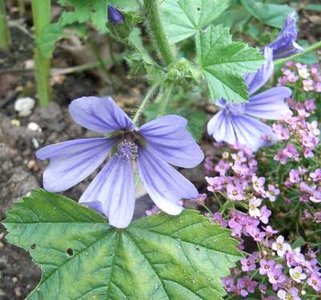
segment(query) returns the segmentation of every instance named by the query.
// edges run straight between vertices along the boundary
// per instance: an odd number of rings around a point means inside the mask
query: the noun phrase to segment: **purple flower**
[[[260,221],[265,224],[268,224],[269,218],[271,215],[271,211],[267,208],[268,207],[264,205],[261,209],[260,212]]]
[[[315,291],[320,292],[321,290],[321,274],[317,272],[313,272],[310,276],[307,281],[308,285],[310,285]]]
[[[243,190],[243,186],[240,184],[235,184],[237,185],[231,184],[227,184],[226,188],[227,192],[227,196],[230,200],[234,200],[238,201],[246,199],[245,198]]]
[[[208,133],[219,142],[223,141],[235,145],[245,145],[253,151],[255,151],[262,146],[270,144],[272,139],[276,137],[273,132],[271,127],[257,119],[278,119],[290,112],[288,106],[285,101],[291,94],[291,89],[284,87],[275,87],[258,94],[252,95],[257,91],[265,84],[270,77],[273,71],[272,51],[268,48],[264,48],[265,63],[257,72],[247,75],[246,80],[248,86],[250,97],[248,102],[243,104],[231,104],[222,99],[218,103],[220,110],[209,122],[207,126]]]
[[[183,209],[178,200],[185,198],[192,198],[197,197],[198,193],[194,185],[173,168],[170,164],[180,167],[190,168],[199,164],[203,159],[203,153],[186,128],[187,120],[181,117],[173,115],[164,116],[150,122],[137,129],[134,124],[129,118],[115,103],[111,98],[83,97],[73,101],[69,107],[69,113],[76,123],[88,129],[105,135],[105,137],[72,140],[44,147],[37,151],[36,155],[40,160],[50,159],[50,163],[43,175],[43,184],[45,189],[52,192],[58,192],[66,190],[82,181],[92,173],[110,156],[108,163],[104,166],[82,195],[79,202],[88,206],[106,215],[111,225],[122,228],[127,227],[132,218],[135,204],[134,167],[136,166],[147,191],[156,205],[168,214],[175,215],[179,214]]]
[[[256,269],[255,258],[253,255],[251,255],[247,258],[242,258],[240,262],[241,262],[242,270],[246,272],[247,271],[252,271]]]
[[[273,270],[275,266],[275,261],[273,260],[269,260],[264,259],[260,260],[260,265],[259,272],[261,275],[265,275],[269,272]]]
[[[290,14],[286,19],[284,23],[283,27],[277,38],[274,41],[267,45],[267,47],[271,48],[273,51],[273,58],[276,59],[287,57],[299,52],[303,50],[301,46],[296,43],[297,36],[296,23],[296,18],[295,14]]]
[[[124,18],[121,12],[117,9],[110,5],[108,5],[108,18],[109,22],[110,22],[115,25],[124,23]]]
[[[278,284],[282,283],[286,280],[286,276],[283,273],[283,266],[279,264],[278,264],[271,270],[267,272],[268,277],[271,284]]]

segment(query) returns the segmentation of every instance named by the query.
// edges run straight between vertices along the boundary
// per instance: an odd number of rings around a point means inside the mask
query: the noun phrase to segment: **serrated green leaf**
[[[228,8],[230,0],[164,0],[161,4],[162,20],[170,42],[173,43],[177,43],[194,35],[198,30],[203,29],[211,24],[222,12]]]
[[[55,46],[56,42],[65,37],[63,27],[60,23],[53,23],[48,25],[43,29],[43,30],[39,39],[37,42],[40,50],[43,56],[49,58],[51,57],[55,48]]]
[[[241,2],[251,15],[258,19],[260,21],[270,26],[278,28],[282,28],[285,18],[290,14],[294,12],[294,11],[290,6],[286,5],[282,5],[266,3],[256,0],[241,0]]]
[[[105,34],[108,31],[106,26],[107,18],[107,6],[110,1],[106,0],[64,0],[59,3],[64,6],[72,6],[74,11],[64,11],[60,17],[59,21],[63,26],[68,25],[76,23],[82,23],[91,22],[96,29]]]
[[[199,36],[199,45],[198,58],[202,72],[208,84],[210,92],[211,98],[215,100],[222,98],[232,102],[243,102],[248,100],[248,94],[246,85],[243,78],[244,74],[256,71],[263,62],[264,58],[257,49],[252,48],[243,43],[237,42],[232,42],[232,40],[228,29],[221,26],[211,26],[206,30],[201,32]]]
[[[49,193],[42,190],[36,190],[29,197],[25,197],[8,212],[7,218],[3,223],[9,232],[7,239],[12,243],[29,251],[34,261],[41,266],[43,273],[39,286],[30,294],[29,299],[57,299],[57,295],[62,299],[149,299],[221,299],[225,292],[219,279],[228,274],[229,270],[240,257],[236,247],[237,242],[231,238],[229,231],[211,223],[196,211],[186,210],[179,216],[175,217],[161,214],[134,221],[127,229],[116,229],[108,226],[104,218],[95,212],[59,195]]]

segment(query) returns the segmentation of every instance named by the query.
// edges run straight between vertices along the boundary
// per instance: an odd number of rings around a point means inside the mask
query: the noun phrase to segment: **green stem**
[[[144,4],[150,28],[160,53],[166,65],[169,65],[175,61],[175,57],[173,53],[167,37],[164,30],[160,17],[158,4],[158,0],[144,0]]]
[[[51,0],[32,0],[32,10],[34,26],[35,28],[36,44],[34,56],[35,66],[35,75],[36,79],[39,102],[41,107],[46,107],[49,103],[51,91],[50,82],[50,71],[51,59],[43,56],[37,44],[43,31],[44,27],[50,24],[51,18]]]
[[[316,43],[304,49],[304,50],[289,57],[277,60],[274,63],[275,66],[283,65],[285,63],[306,54],[316,50],[320,48],[321,48],[321,41],[320,41]]]
[[[142,101],[134,117],[133,116],[133,121],[135,125],[138,125],[139,118],[143,112],[146,106],[149,102],[157,89],[158,89],[158,85],[155,85],[149,90],[145,97]]]
[[[11,42],[9,29],[7,24],[7,20],[6,13],[5,4],[4,0],[0,0],[0,49],[5,51],[9,51],[10,46]]]
[[[170,98],[171,94],[172,96],[173,84],[170,84],[167,91],[166,91],[165,95],[163,99],[163,101],[160,106],[158,116],[161,116],[165,114],[166,113],[166,109],[168,105]]]

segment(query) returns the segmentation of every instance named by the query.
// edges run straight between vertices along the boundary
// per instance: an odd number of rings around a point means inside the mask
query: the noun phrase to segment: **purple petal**
[[[235,133],[233,128],[233,124],[231,120],[231,116],[229,115],[225,109],[219,111],[209,122],[207,126],[208,134],[212,136],[218,142],[226,142],[230,144],[235,144],[237,141]]]
[[[98,174],[82,195],[79,202],[88,206],[106,215],[108,218],[110,225],[120,228],[124,228],[128,226],[133,216],[135,204],[135,194],[133,170],[132,169],[131,160],[115,155]]]
[[[122,109],[118,107],[111,97],[107,97],[103,98],[95,97],[83,97],[72,101],[72,102],[69,106],[69,112],[74,121],[78,124],[86,128],[99,133],[109,133],[118,130],[134,130],[134,124]]]
[[[197,166],[204,158],[204,155],[202,151],[186,128],[187,120],[179,116],[167,115],[168,116],[161,117],[142,126],[139,130],[140,134],[144,137],[147,142],[149,148],[152,152],[163,160],[173,165],[181,167],[190,168]]]
[[[231,120],[233,124],[233,127],[235,131],[236,137],[238,144],[243,145],[249,148],[253,151],[257,151],[261,147],[266,145],[271,144],[271,141],[275,140],[275,137],[270,126],[267,125],[260,121],[248,116],[242,115],[232,116]],[[266,140],[265,137],[269,137],[269,141]]]
[[[251,97],[248,103],[245,103],[245,111],[248,115],[259,118],[276,120],[290,112],[290,110],[286,102],[286,98],[291,96],[292,92],[289,88],[285,87],[276,87],[265,91],[261,93]]]
[[[270,48],[266,47],[264,49],[264,55],[265,61],[264,63],[256,72],[248,74],[245,79],[248,87],[249,94],[251,95],[261,88],[269,79],[272,75],[274,66],[273,62],[273,58],[272,51]]]
[[[111,5],[108,5],[108,18],[109,22],[110,22],[115,25],[124,23],[124,17],[120,11]]]
[[[271,48],[273,51],[273,58],[275,59],[284,58],[290,56],[303,50],[303,48],[296,43],[297,35],[296,22],[296,18],[295,14],[290,14],[285,21],[285,22],[281,31],[276,39],[268,45],[267,46]]]
[[[156,205],[162,210],[171,215],[176,215],[180,213],[183,208],[178,202],[180,200],[184,198],[188,199],[197,197],[198,193],[194,185],[166,162],[156,156],[147,149],[140,148],[138,158],[138,167],[141,178],[150,196]]]
[[[51,192],[57,192],[64,191],[77,184],[87,177],[104,161],[115,142],[115,139],[101,138],[90,138],[86,139],[80,139],[68,141],[47,146],[40,149],[36,152],[37,158],[42,160],[49,159],[51,160],[43,175],[43,185],[45,189]]]

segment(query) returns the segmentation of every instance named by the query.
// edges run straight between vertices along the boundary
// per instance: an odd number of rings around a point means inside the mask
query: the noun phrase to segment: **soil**
[[[28,65],[32,64],[33,46],[30,24],[31,20],[25,20],[26,26],[11,27],[12,45],[10,54],[0,52],[0,191],[0,222],[5,218],[5,212],[20,198],[35,188],[41,187],[41,174],[47,163],[38,161],[35,156],[35,150],[41,146],[81,137],[89,137],[93,134],[73,123],[68,114],[67,107],[71,100],[81,96],[113,94],[118,103],[131,112],[138,102],[144,89],[144,83],[139,82],[129,83],[124,66],[109,66],[112,77],[107,79],[96,72],[73,73],[67,76],[63,75],[54,76],[52,83],[52,101],[47,109],[42,109],[36,106],[28,117],[19,117],[14,108],[14,103],[17,98],[28,97],[36,98],[33,73],[28,69]],[[0,299],[9,300],[24,299],[30,291],[34,289],[41,276],[41,270],[33,264],[28,253],[6,242],[4,226],[0,226]],[[65,67],[77,65],[77,57],[62,49],[56,51],[53,63],[54,67]],[[302,24],[310,24],[305,33],[306,38],[313,42],[315,35],[311,36],[311,32],[316,32],[320,38],[320,27],[311,27],[309,16],[316,22],[320,22],[320,15],[312,14],[302,20]],[[135,216],[142,216],[145,210],[152,207],[150,200],[141,190]],[[63,194],[73,199],[78,199],[91,178],[89,178]],[[184,175],[190,178],[201,188],[204,176],[202,167],[190,172],[184,170]],[[40,131],[33,131],[27,128],[30,122],[34,122],[40,126]],[[118,82],[116,91],[111,82]],[[1,72],[8,69],[20,72]],[[12,11],[12,20],[17,16]]]

